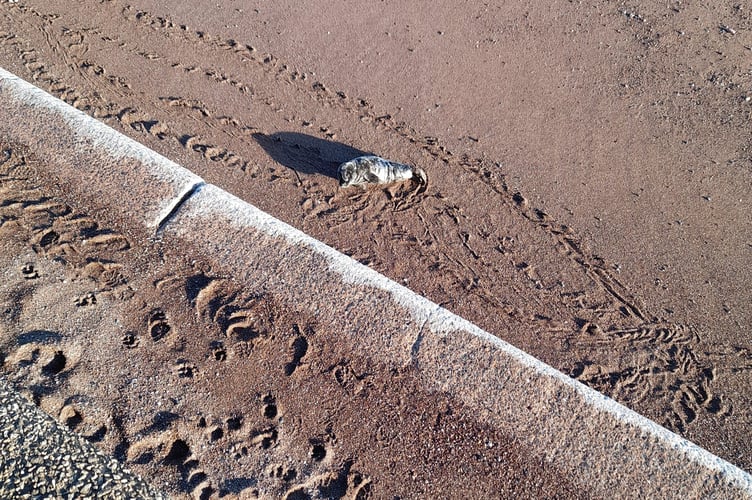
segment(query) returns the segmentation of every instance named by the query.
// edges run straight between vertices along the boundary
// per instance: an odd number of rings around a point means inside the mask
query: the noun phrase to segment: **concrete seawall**
[[[276,297],[305,311],[358,350],[391,367],[413,366],[421,385],[416,391],[448,393],[463,401],[483,423],[518,437],[530,450],[543,456],[564,474],[589,487],[594,494],[612,497],[679,497],[752,498],[752,476],[725,461],[574,380],[412,291],[201,179],[185,169],[0,68],[0,133],[48,157],[49,170],[40,173],[59,190],[61,198],[78,200],[78,208],[112,224],[133,238],[159,238],[176,251],[200,257],[244,285],[275,290]]]

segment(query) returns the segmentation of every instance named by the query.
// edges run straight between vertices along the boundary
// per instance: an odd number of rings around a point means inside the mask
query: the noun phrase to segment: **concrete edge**
[[[586,462],[610,464],[588,474],[589,481],[602,480],[601,491],[613,493],[614,484],[601,476],[621,468],[649,483],[640,492],[687,494],[723,490],[752,497],[751,475],[584,385],[378,273],[216,187],[169,160],[0,68],[0,131],[29,146],[51,162],[48,174],[57,180],[62,191],[87,201],[90,212],[102,215],[109,222],[155,235],[158,228],[163,238],[173,238],[210,257],[223,248],[222,261],[232,252],[235,265],[245,261],[233,236],[243,232],[247,254],[269,252],[269,263],[257,263],[243,275],[243,279],[258,280],[252,273],[275,277],[270,284],[298,283],[303,290],[314,282],[329,293],[348,294],[355,290],[346,310],[333,311],[330,319],[345,330],[360,331],[364,318],[350,310],[355,302],[369,299],[382,308],[384,327],[390,327],[392,335],[373,333],[366,344],[398,364],[416,363],[427,386],[435,390],[447,390],[462,385],[466,403],[479,408],[479,414],[492,424],[535,433],[529,440],[532,447],[538,448],[573,474],[581,473]],[[201,229],[207,220],[229,227],[225,241],[207,241]],[[637,438],[643,456],[629,460],[631,451],[614,455],[613,443]],[[525,407],[542,411],[523,423],[507,421]],[[558,443],[570,443],[588,438],[571,459]],[[580,434],[585,427],[602,428],[606,421],[609,433]],[[666,459],[677,463],[684,472],[664,472]],[[76,165],[90,165],[91,174],[82,178]],[[305,262],[303,268],[288,269],[290,259]],[[132,204],[111,204],[124,196],[139,202]],[[11,125],[22,116],[26,133]],[[394,323],[396,311],[410,317]],[[308,307],[325,307],[328,300]],[[704,470],[702,478],[690,476]],[[685,484],[675,483],[686,476]]]
[[[158,228],[170,216],[188,194],[203,183],[203,179],[173,162],[43,91],[0,67],[0,110],[4,118],[0,121],[0,132],[8,134],[31,148],[54,153],[57,164],[69,168],[53,168],[44,173],[62,189],[75,194],[92,214],[101,214],[111,219],[117,218],[126,229]]]

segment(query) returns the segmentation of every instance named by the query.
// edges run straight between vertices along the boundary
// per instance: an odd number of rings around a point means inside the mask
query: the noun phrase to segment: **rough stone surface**
[[[69,430],[64,428],[13,389],[4,377],[0,377],[0,467],[0,498],[101,498],[124,499],[166,499],[166,496],[156,491],[140,478],[127,470],[116,459],[107,456]]]

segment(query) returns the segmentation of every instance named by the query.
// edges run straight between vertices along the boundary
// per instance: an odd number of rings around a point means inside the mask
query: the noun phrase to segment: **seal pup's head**
[[[351,160],[341,164],[338,169],[338,178],[340,187],[347,187],[358,183],[358,172],[359,170],[357,161]]]
[[[377,156],[368,155],[355,158],[340,165],[338,171],[339,183],[340,187],[344,187],[368,184],[369,183],[378,183],[380,179],[372,170],[378,166],[380,162],[384,163],[387,161]]]

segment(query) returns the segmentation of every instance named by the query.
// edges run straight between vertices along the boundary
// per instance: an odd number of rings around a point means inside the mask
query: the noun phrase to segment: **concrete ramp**
[[[589,495],[616,498],[752,498],[752,478],[749,474],[571,378],[382,275],[220,189],[204,182],[192,173],[7,72],[0,69],[0,134],[24,145],[47,159],[48,170],[39,175],[56,186],[60,197],[144,243],[156,238],[168,251],[211,263],[212,271],[229,277],[243,288],[273,290],[277,301],[310,315],[337,342],[384,367],[412,372],[416,393],[445,394],[460,401],[478,423],[514,438],[530,453],[539,456],[563,475],[589,491]]]

